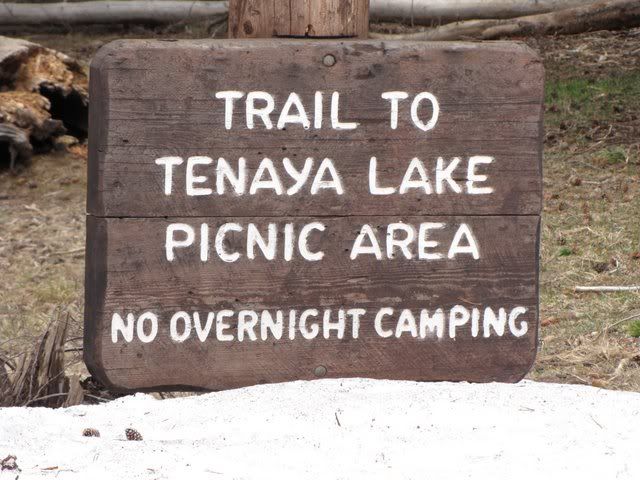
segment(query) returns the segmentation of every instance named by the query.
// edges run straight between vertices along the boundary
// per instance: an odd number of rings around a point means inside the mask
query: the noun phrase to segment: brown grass
[[[0,222],[3,227],[0,233],[0,305],[0,338],[28,335],[41,330],[50,322],[53,312],[60,309],[75,319],[81,318],[82,306],[81,299],[83,278],[84,238],[84,201],[86,184],[85,157],[64,153],[55,153],[36,157],[31,167],[16,175],[6,172],[0,175]]]
[[[0,406],[49,406],[53,407],[74,405],[83,402],[83,392],[77,375],[69,379],[66,374],[65,353],[65,347],[68,324],[67,320],[56,320],[51,324],[42,337],[34,342],[35,348],[27,350],[13,358],[4,357],[1,361],[4,368],[0,373]]]
[[[640,279],[640,121],[636,112],[640,112],[640,30],[616,34],[606,33],[563,38],[559,40],[545,39],[539,45],[545,56],[547,71],[547,99],[544,174],[545,201],[544,205],[541,256],[541,347],[537,362],[530,376],[534,379],[572,383],[584,383],[613,388],[640,391],[640,343],[627,334],[627,325],[640,310],[640,292],[602,293],[574,293],[576,285],[639,285]]]

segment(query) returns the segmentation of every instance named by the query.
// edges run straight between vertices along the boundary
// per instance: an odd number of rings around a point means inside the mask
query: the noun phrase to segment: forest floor
[[[608,388],[640,391],[640,341],[629,336],[628,327],[632,316],[640,316],[640,292],[602,293],[575,293],[576,285],[640,285],[640,30],[615,33],[606,32],[526,41],[543,56],[546,68],[546,93],[544,173],[544,203],[541,256],[541,349],[529,378],[544,381],[586,384]],[[31,166],[15,174],[0,171],[0,350],[15,352],[41,332],[51,320],[68,316],[73,322],[70,351],[81,347],[84,268],[84,223],[86,176],[86,144],[64,151],[35,156]],[[57,35],[29,35],[29,39],[88,62],[98,47],[113,39],[127,37],[202,37],[203,31],[181,27],[174,32],[133,29],[106,34],[95,31],[78,31]]]

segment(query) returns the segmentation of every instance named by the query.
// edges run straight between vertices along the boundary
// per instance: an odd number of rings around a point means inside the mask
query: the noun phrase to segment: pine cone
[[[97,429],[91,428],[86,428],[85,430],[84,428],[82,435],[85,437],[100,437],[100,433]]]
[[[126,428],[125,433],[127,440],[132,441],[142,441],[143,439],[142,435],[136,430],[132,428]]]
[[[4,470],[13,471],[20,471],[20,468],[18,466],[16,461],[17,457],[14,455],[8,455],[7,457],[3,459],[0,463],[0,471],[6,471]]]

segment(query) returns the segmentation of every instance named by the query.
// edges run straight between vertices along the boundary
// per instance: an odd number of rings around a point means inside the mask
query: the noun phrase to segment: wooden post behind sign
[[[368,34],[369,16],[369,0],[248,0],[231,0],[229,4],[229,38],[309,37],[314,38],[322,37],[341,38],[366,38]]]

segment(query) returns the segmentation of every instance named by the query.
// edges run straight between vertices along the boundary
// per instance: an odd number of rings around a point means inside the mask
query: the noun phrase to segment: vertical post
[[[366,38],[368,34],[369,20],[369,0],[229,0],[229,38],[260,38],[283,37],[319,38]]]

